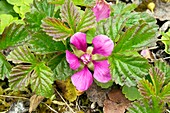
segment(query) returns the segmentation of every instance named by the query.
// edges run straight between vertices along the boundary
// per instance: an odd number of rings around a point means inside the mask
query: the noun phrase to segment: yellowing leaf
[[[71,102],[75,101],[77,97],[78,92],[77,91],[73,84],[72,84],[70,79],[66,79],[68,80],[63,81],[65,80],[60,81],[56,81],[58,87],[61,88],[63,94],[65,99],[66,99]]]

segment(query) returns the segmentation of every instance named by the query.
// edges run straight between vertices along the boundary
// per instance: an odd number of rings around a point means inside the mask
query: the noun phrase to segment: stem
[[[68,104],[58,91],[55,89],[55,90],[60,97],[66,105],[71,111],[73,113],[75,113],[73,110]]]
[[[9,98],[15,98],[28,100],[30,99],[24,97],[12,96],[4,95],[0,95],[0,97]]]

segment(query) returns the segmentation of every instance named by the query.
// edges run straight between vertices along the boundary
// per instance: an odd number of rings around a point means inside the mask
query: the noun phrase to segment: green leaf
[[[65,2],[62,6],[61,11],[61,18],[63,22],[67,22],[72,30],[73,30],[75,34],[76,31],[76,26],[78,22],[79,24],[80,18],[80,14],[78,8],[75,6],[71,0],[65,0]]]
[[[161,97],[161,99],[168,103],[169,103],[170,95],[170,83],[169,83],[163,87],[161,92],[159,96]]]
[[[126,113],[163,113],[164,111],[164,104],[161,100],[161,99],[155,96],[149,99],[142,99],[138,101],[132,103],[132,104],[127,110],[129,111]]]
[[[26,23],[29,24],[26,26],[30,29],[28,30],[34,31],[32,32],[38,31],[42,28],[40,26],[41,24],[41,20],[46,17],[49,16],[47,17],[52,17],[54,14],[54,10],[55,6],[54,4],[50,4],[46,1],[48,0],[43,0],[37,1],[39,0],[34,0],[33,5],[30,12],[26,13],[25,18]]]
[[[96,33],[96,28],[91,28],[93,29],[89,29],[86,33],[86,37],[87,43],[92,44],[92,41],[95,36],[96,36],[95,31]]]
[[[170,66],[167,64],[165,64],[167,63],[160,60],[156,60],[155,63],[155,67],[156,67],[160,70],[165,74],[165,84],[169,83],[170,79]]]
[[[73,75],[73,73],[74,71],[70,69],[70,68],[66,60],[65,55],[66,54],[60,54],[55,56],[46,64],[53,70],[55,78],[59,80],[66,80],[69,76]]]
[[[37,61],[33,53],[31,53],[31,52],[27,46],[20,46],[16,48],[12,51],[10,53],[7,57],[8,62],[9,61],[12,61],[14,63],[19,63],[17,64],[22,63],[29,63],[36,64],[37,62]]]
[[[131,86],[136,86],[136,82],[137,82],[143,78],[144,76],[148,74],[149,65],[148,64],[147,60],[146,60],[139,56],[135,55],[130,55],[122,54],[114,53],[108,58],[110,65],[110,71],[111,69],[112,78],[115,82],[117,84],[122,85],[120,86],[126,85],[130,87]]]
[[[53,37],[54,40],[58,41],[65,40],[70,36],[72,35],[70,34],[73,34],[70,28],[69,28],[62,22],[58,19],[48,17],[42,20],[42,25],[41,25],[43,29],[48,35]]]
[[[65,47],[63,43],[61,42],[57,42],[52,39],[53,38],[47,35],[43,32],[38,32],[40,33],[35,33],[32,37],[32,41],[31,39],[29,43],[32,51],[38,54],[44,54],[53,53],[59,51],[65,51]]]
[[[18,15],[14,12],[13,8],[14,7],[5,0],[1,0],[0,3],[0,14],[11,14],[12,16],[16,16]],[[6,19],[7,19],[7,18],[6,17]]]
[[[150,46],[154,46],[157,40],[155,37],[155,33],[156,31],[146,23],[144,22],[140,25],[138,24],[131,27],[132,28],[127,29],[125,33],[124,34],[120,36],[120,39],[114,49],[114,52],[126,51],[137,50],[142,50],[142,49]]]
[[[3,80],[6,78],[4,77],[9,78],[10,71],[12,67],[9,62],[8,63],[4,55],[0,53],[0,79]]]
[[[11,71],[9,79],[9,83],[10,87],[14,90],[24,90],[26,86],[27,87],[29,85],[31,77],[32,69],[33,71],[33,66],[31,65],[18,65],[14,67],[13,67]]]
[[[142,97],[139,92],[137,88],[135,87],[129,87],[125,85],[124,87],[123,85],[122,92],[124,95],[125,93],[125,97],[129,99],[127,100],[133,101],[137,99],[137,100],[141,98],[142,98]]]
[[[90,29],[95,27],[95,22],[96,22],[94,14],[92,10],[88,8],[87,7],[84,13],[84,15],[83,13],[79,23],[78,24],[76,29],[77,33],[79,31],[80,32],[84,32]]]
[[[1,38],[0,39],[0,50],[5,49],[10,46],[13,46],[20,45],[29,39],[30,39],[30,35],[29,37],[27,29],[25,29],[25,26],[20,24],[17,25],[13,23],[14,24],[12,24],[4,30],[4,31]]]
[[[163,36],[161,38],[162,41],[165,45],[165,49],[164,49],[166,53],[170,54],[170,30],[169,28],[168,32],[164,33],[162,33]]]
[[[143,97],[148,98],[153,95],[155,95],[155,90],[154,86],[147,80],[143,79],[138,83],[138,87],[140,92]]]
[[[53,73],[50,68],[46,66],[42,61],[41,63],[40,63],[34,67],[34,70],[31,76],[31,88],[33,91],[34,92],[38,95],[44,96],[49,98],[50,97],[53,95],[53,90],[52,86],[54,78],[53,80]]]
[[[98,80],[94,80],[96,84],[102,88],[108,88],[112,86],[113,85],[113,81],[111,81],[111,80],[106,83],[102,83],[97,81]]]
[[[158,95],[160,93],[165,80],[165,78],[164,73],[163,73],[157,68],[151,68],[149,71],[149,72],[152,82],[153,85],[155,90],[155,94]]]

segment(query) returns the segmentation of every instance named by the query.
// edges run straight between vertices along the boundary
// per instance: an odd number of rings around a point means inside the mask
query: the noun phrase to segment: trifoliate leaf
[[[13,46],[20,45],[24,42],[28,40],[30,37],[28,34],[28,32],[24,25],[20,24],[17,25],[13,23],[14,24],[12,24],[4,30],[4,31],[1,38],[0,39],[0,49],[5,49],[10,46]]]
[[[109,56],[110,70],[111,70],[112,78],[115,82],[117,84],[122,85],[120,86],[126,85],[130,87],[131,86],[136,86],[136,83],[144,77],[144,76],[148,74],[149,65],[148,64],[147,60],[146,60],[139,56],[135,55],[130,55],[114,53],[110,56]]]
[[[16,64],[23,63],[29,63],[36,64],[37,62],[37,61],[33,53],[31,53],[30,49],[26,46],[20,46],[16,48],[12,51],[10,53],[7,57],[8,62],[9,61],[12,61],[14,63],[18,63]]]
[[[70,34],[73,34],[70,28],[69,28],[62,22],[58,19],[48,17],[42,20],[42,27],[45,32],[50,36],[52,36],[54,40],[58,41],[65,40],[70,36],[72,35]]]
[[[129,99],[127,100],[133,101],[137,99],[137,100],[141,98],[142,98],[142,97],[139,92],[137,88],[138,87],[129,87],[125,85],[124,87],[123,85],[122,92],[124,95],[125,93],[125,97]]]
[[[79,32],[83,32],[87,31],[87,30],[92,28],[95,27],[95,20],[96,22],[94,14],[92,10],[88,8],[86,8],[85,12],[80,16],[82,16],[79,23],[78,24],[76,29],[77,33],[79,30]]]
[[[167,84],[170,80],[170,66],[164,62],[160,60],[156,60],[155,63],[155,67],[156,67],[160,70],[165,74],[165,84]]]
[[[165,52],[169,54],[170,54],[170,30],[169,28],[168,32],[164,33],[161,34],[163,35],[161,39],[162,41],[165,45]]]
[[[31,65],[18,65],[14,67],[13,66],[11,73],[10,72],[9,83],[10,87],[14,90],[24,90],[24,88],[28,86],[30,82],[32,70],[33,70],[33,66]]]
[[[37,32],[39,33],[35,33],[32,37],[32,38],[29,43],[32,51],[38,54],[42,54],[53,53],[59,51],[65,51],[65,47],[63,43],[61,42],[57,42],[52,39],[53,38],[47,35],[43,32]]]
[[[155,43],[157,40],[155,37],[155,32],[151,26],[150,26],[145,22],[143,22],[143,23],[139,25],[139,24],[133,26],[127,30],[126,31],[123,35],[120,36],[120,39],[114,49],[114,52],[126,51],[137,50],[142,50],[144,48],[155,45]]]
[[[61,18],[63,22],[67,22],[72,30],[75,32],[76,32],[76,26],[78,22],[79,24],[80,18],[80,14],[77,7],[75,6],[71,0],[65,0],[65,2],[62,6],[61,11]]]
[[[6,78],[4,77],[9,78],[10,71],[12,67],[11,65],[6,59],[4,55],[0,53],[0,79],[3,80]]]

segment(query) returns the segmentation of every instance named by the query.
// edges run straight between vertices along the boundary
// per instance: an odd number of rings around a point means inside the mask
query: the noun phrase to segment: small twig
[[[20,99],[29,100],[28,98],[22,97],[12,96],[4,95],[0,95],[0,97],[9,98],[16,98]]]
[[[58,112],[48,105],[46,103],[42,102],[40,103],[42,103],[48,107],[49,109],[55,113],[59,113]]]
[[[166,57],[162,59],[165,59],[163,60],[170,59],[170,57]]]
[[[55,89],[55,90],[60,97],[66,105],[71,111],[73,113],[75,113],[73,110],[68,104],[58,91]]]

